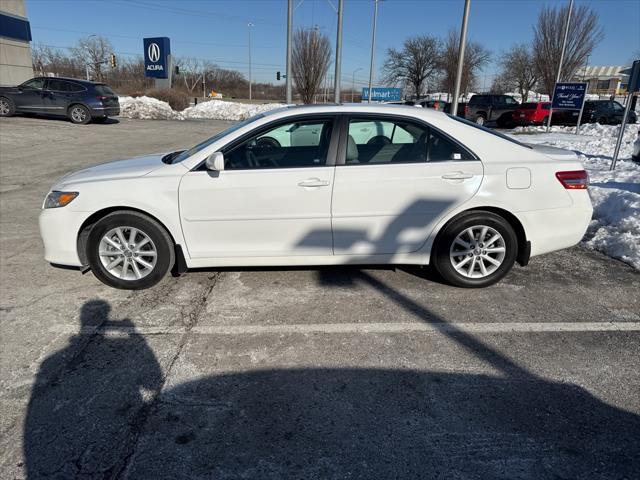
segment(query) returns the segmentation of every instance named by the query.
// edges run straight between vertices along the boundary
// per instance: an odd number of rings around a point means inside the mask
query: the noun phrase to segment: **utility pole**
[[[354,103],[355,82],[355,74],[360,70],[362,70],[362,68],[358,68],[354,70],[352,76],[352,88],[351,99],[351,103]]]
[[[288,0],[287,32],[286,64],[286,104],[293,104],[292,97],[292,38],[293,16],[293,0]]]
[[[565,26],[565,30],[563,40],[558,68],[557,72],[556,81],[554,85],[554,89],[555,90],[555,85],[560,81],[563,61],[568,37],[570,23],[572,11],[573,4],[573,0],[570,0],[567,15]],[[551,97],[552,104],[549,113],[547,125],[547,132],[551,131],[550,130],[553,112],[553,97],[556,91],[554,91]]]
[[[252,73],[251,52],[251,29],[254,25],[254,24],[250,22],[247,24],[248,30],[248,35],[249,43],[248,45],[249,49],[248,54],[249,52],[249,100],[252,100]]]
[[[451,115],[456,116],[458,108],[458,100],[460,92],[461,81],[463,68],[465,51],[468,19],[470,7],[470,0],[465,0],[464,12],[461,30],[460,39],[459,54],[455,84],[451,110]]]
[[[372,34],[371,57],[370,61],[369,84],[369,88],[368,103],[371,103],[372,99],[373,74],[375,54],[375,48],[376,32],[377,22],[378,4],[379,0],[374,0],[374,10],[373,25]]]
[[[343,14],[343,0],[339,0],[337,16],[338,15],[337,23],[338,21],[337,29],[336,48],[334,88],[334,102],[338,104],[341,103],[341,74],[342,40]]]

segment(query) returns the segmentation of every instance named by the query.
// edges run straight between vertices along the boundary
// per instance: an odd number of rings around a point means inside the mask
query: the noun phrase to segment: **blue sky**
[[[106,36],[112,43],[117,54],[123,56],[142,54],[142,37],[167,36],[171,38],[171,48],[174,55],[205,58],[227,68],[233,68],[248,74],[248,22],[252,22],[252,45],[253,79],[275,82],[275,71],[285,71],[286,23],[287,0],[26,0],[34,42],[61,47],[70,47],[81,37],[93,33]],[[399,46],[406,37],[417,34],[432,34],[442,36],[452,27],[459,29],[464,0],[384,0],[379,8],[376,60],[376,76],[384,59],[386,48]],[[533,25],[543,5],[564,5],[568,0],[472,0],[468,34],[470,39],[480,41],[493,52],[494,59],[512,44],[531,41]],[[633,52],[640,49],[640,0],[576,0],[575,5],[587,4],[597,12],[606,37],[595,50],[589,63],[593,65],[623,65],[629,62]],[[368,78],[373,6],[372,0],[344,0],[343,82],[349,86],[355,69],[356,84],[362,85]],[[335,42],[336,27],[335,0],[295,0],[294,28],[316,25]],[[493,61],[480,76],[481,86],[489,86],[497,67]]]

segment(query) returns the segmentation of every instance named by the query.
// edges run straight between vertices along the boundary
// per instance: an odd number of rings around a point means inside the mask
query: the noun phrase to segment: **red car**
[[[513,122],[517,125],[541,125],[546,124],[549,114],[551,102],[528,102],[520,105],[512,114]]]

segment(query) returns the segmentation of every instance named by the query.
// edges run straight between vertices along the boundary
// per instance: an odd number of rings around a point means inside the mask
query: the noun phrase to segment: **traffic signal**
[[[117,66],[117,60],[116,55],[112,53],[110,56],[110,64],[112,68],[116,68]]]
[[[174,68],[174,73],[175,75],[179,75],[180,73],[179,66],[176,65]]]
[[[281,72],[279,71],[277,71],[276,76],[277,81],[280,81],[281,79]]]

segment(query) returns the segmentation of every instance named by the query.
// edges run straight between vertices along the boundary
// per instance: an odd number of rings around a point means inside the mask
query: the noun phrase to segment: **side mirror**
[[[215,152],[210,156],[206,159],[205,164],[207,169],[211,171],[223,171],[225,162],[224,160],[224,156],[222,152]]]

